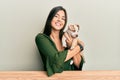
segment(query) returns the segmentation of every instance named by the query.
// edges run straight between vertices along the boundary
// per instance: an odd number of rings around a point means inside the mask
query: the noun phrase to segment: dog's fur
[[[65,35],[68,35],[72,37],[73,39],[72,46],[71,44],[70,49],[74,49],[75,46],[82,43],[79,39],[78,37],[78,33],[80,29],[80,26],[76,24],[72,25],[69,25],[68,28],[64,33],[62,40],[63,47],[68,47],[66,41],[67,37],[66,39]],[[83,58],[85,63],[85,60],[82,52],[80,52],[80,53]],[[82,46],[84,47],[83,43]]]
[[[80,40],[78,38],[78,32],[80,28],[79,25],[75,24],[73,25],[69,25],[67,30],[65,32],[63,36],[62,41],[64,47],[68,47],[66,43],[66,39],[68,39],[64,36],[67,35],[68,35],[72,37],[73,39],[72,45],[71,45],[70,49],[73,49],[77,44],[81,44],[80,43]],[[76,40],[77,42],[77,43],[76,45]]]

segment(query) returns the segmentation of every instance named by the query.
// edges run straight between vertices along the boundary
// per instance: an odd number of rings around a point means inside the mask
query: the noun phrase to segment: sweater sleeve
[[[81,61],[78,69],[73,63],[74,69],[75,70],[82,70],[84,62],[82,55],[81,57]]]
[[[41,52],[43,56],[44,55],[46,59],[46,68],[48,76],[51,76],[52,74],[62,72],[64,69],[64,62],[66,58],[68,50],[61,51],[59,52],[56,48],[54,43],[48,38],[44,35],[40,34],[38,35],[37,35],[35,40],[38,48],[40,52],[40,54]]]

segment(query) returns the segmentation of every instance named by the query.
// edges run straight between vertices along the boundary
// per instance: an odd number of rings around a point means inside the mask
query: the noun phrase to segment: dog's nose
[[[78,37],[78,35],[75,36]]]

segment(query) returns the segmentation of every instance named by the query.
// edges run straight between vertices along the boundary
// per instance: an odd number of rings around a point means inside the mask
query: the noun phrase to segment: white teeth
[[[56,23],[56,26],[60,26],[62,24]]]

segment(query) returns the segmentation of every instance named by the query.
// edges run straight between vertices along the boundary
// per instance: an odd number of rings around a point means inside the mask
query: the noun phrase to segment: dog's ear
[[[68,30],[73,30],[73,26],[75,25],[69,25],[68,28]]]
[[[71,29],[69,24],[68,29],[69,31]]]
[[[80,27],[77,23],[76,25],[78,28],[79,31],[80,29]]]

